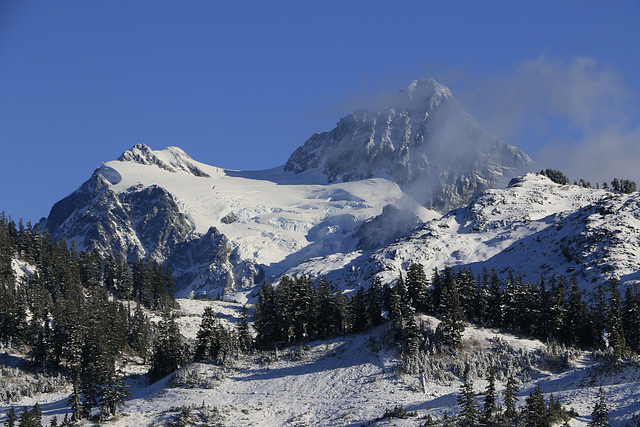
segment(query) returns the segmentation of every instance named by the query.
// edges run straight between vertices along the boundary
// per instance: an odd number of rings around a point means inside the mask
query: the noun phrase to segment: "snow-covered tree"
[[[602,388],[600,388],[597,399],[591,414],[592,420],[588,425],[591,427],[610,427],[609,419],[605,396]]]

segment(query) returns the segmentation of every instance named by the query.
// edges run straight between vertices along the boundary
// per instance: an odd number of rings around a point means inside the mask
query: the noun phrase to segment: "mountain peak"
[[[144,165],[154,165],[170,172],[174,172],[183,171],[201,177],[209,177],[194,161],[185,151],[177,147],[172,146],[160,151],[155,151],[143,143],[139,143],[123,153],[117,160],[138,163]]]
[[[404,89],[400,91],[391,104],[391,108],[399,108],[407,110],[412,110],[426,107],[431,110],[441,103],[444,99],[453,99],[451,91],[445,86],[432,79],[425,79],[415,80]]]
[[[432,79],[414,80],[414,81],[399,93],[387,109],[376,112],[360,111],[341,119],[334,130],[314,135],[293,153],[285,165],[285,170],[300,173],[309,169],[320,169],[329,182],[351,181],[375,177],[390,178],[415,197],[423,206],[445,211],[463,205],[483,190],[500,185],[531,164],[531,159],[518,149],[507,144],[480,128],[476,121],[459,105],[448,88]]]

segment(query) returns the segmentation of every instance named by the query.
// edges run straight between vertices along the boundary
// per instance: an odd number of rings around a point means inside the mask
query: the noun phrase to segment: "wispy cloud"
[[[615,177],[640,179],[640,168],[636,165],[640,159],[640,125],[638,121],[637,100],[614,69],[601,66],[594,58],[576,57],[569,61],[558,60],[543,55],[533,60],[525,61],[508,73],[483,77],[465,85],[470,88],[456,95],[467,109],[486,128],[532,155],[540,167],[560,169],[572,178],[583,178],[596,182],[608,181]]]

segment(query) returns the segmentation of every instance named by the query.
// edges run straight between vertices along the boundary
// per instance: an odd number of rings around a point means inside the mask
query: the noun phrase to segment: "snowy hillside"
[[[484,267],[504,273],[508,268],[534,282],[542,277],[576,275],[582,286],[616,277],[626,284],[640,279],[640,193],[622,194],[570,185],[558,185],[543,175],[528,174],[512,181],[508,188],[488,190],[467,206],[428,222],[409,235],[384,248],[372,253],[356,253],[311,260],[291,270],[290,275],[309,274],[313,276],[327,276],[332,280],[348,284],[355,284],[370,281],[375,274],[387,282],[394,281],[411,260],[421,263],[427,271],[445,266],[465,268],[470,267],[477,274]]]
[[[355,426],[370,423],[380,426],[418,426],[424,423],[426,414],[440,420],[446,415],[453,416],[459,412],[458,398],[464,366],[472,366],[474,389],[478,394],[487,388],[486,369],[500,359],[502,372],[497,379],[497,393],[504,391],[506,373],[518,376],[518,407],[523,407],[527,396],[539,385],[547,401],[551,395],[568,409],[574,410],[577,416],[568,423],[572,426],[587,426],[600,386],[605,390],[611,423],[614,427],[628,425],[639,415],[640,370],[635,362],[618,362],[612,365],[595,359],[587,352],[575,352],[547,347],[538,341],[526,339],[487,328],[468,327],[464,333],[463,344],[455,355],[432,357],[423,384],[421,375],[402,372],[396,346],[387,339],[387,325],[368,333],[315,342],[278,351],[259,352],[251,356],[244,356],[228,366],[194,363],[151,385],[146,384],[143,377],[133,376],[126,381],[131,387],[131,396],[117,417],[100,424],[113,427],[165,425],[277,426],[292,425]],[[193,338],[204,307],[210,305],[233,323],[240,306],[222,302],[179,300],[180,306],[178,321],[184,334]],[[56,415],[59,423],[68,411],[67,400],[70,390],[69,386],[47,393],[33,393],[11,403],[17,408],[39,404],[42,409],[44,426]],[[17,363],[23,355],[6,348],[0,350],[0,361],[7,366]],[[384,413],[397,406],[414,413],[407,418],[381,419]],[[132,364],[122,367],[129,373],[145,372],[145,366]],[[0,378],[5,384],[12,384],[11,368],[5,367]],[[0,405],[0,422],[4,421],[9,405],[4,401]],[[438,320],[422,316],[422,321],[434,327]],[[477,402],[481,408],[483,398],[478,395]],[[87,420],[79,425],[96,425]]]

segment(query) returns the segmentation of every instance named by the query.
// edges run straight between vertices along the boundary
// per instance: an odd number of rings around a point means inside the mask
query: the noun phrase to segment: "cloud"
[[[614,177],[640,180],[640,170],[636,164],[640,157],[640,128],[638,118],[637,101],[614,68],[601,66],[594,58],[576,57],[569,61],[558,60],[543,55],[533,60],[524,61],[508,73],[474,78],[472,83],[464,82],[468,89],[456,95],[468,111],[487,129],[514,145],[518,146],[531,155],[540,167],[560,169],[573,179],[585,178],[594,182],[610,181]]]

